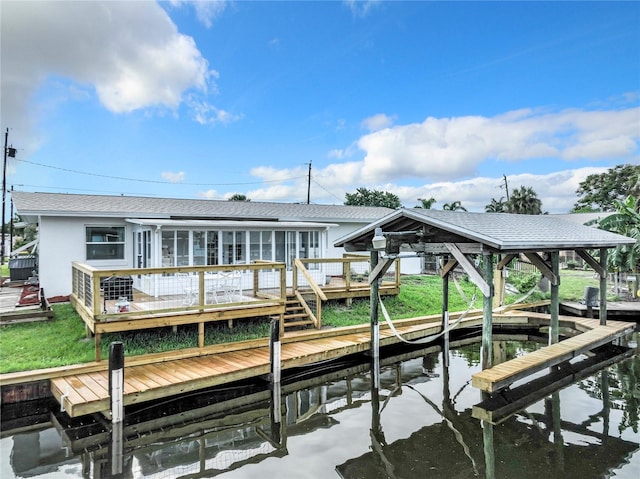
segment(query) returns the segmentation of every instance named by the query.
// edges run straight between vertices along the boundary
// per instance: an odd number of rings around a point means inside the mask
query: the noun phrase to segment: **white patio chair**
[[[217,304],[221,303],[228,302],[227,296],[226,285],[226,276],[222,273],[205,273],[205,281],[206,295],[212,295],[212,301]]]
[[[195,277],[187,273],[175,273],[176,277],[184,294],[183,304],[190,306],[194,304],[197,299],[198,291],[194,280]]]
[[[233,271],[231,272],[224,273],[226,277],[225,282],[225,295],[228,301],[229,302],[240,301],[242,294],[241,284],[242,276],[240,271]]]

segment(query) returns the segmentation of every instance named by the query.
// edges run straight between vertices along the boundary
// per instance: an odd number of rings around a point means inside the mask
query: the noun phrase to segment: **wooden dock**
[[[572,337],[522,356],[484,370],[472,376],[472,385],[477,388],[490,393],[506,388],[515,382],[541,370],[551,367],[572,359],[579,355],[611,342],[634,331],[635,323],[612,321],[608,321],[606,325],[600,325],[597,320],[579,318],[575,321],[584,328],[590,328],[589,330]]]
[[[270,372],[268,338],[263,339],[126,358],[124,380],[124,405],[130,405],[178,395],[235,381],[263,376]],[[46,379],[50,381],[52,394],[69,416],[74,417],[95,413],[109,414],[108,369],[105,361],[69,367],[0,375],[0,385],[17,384]],[[285,370],[364,352],[370,350],[370,328],[368,324],[350,327],[288,333],[282,340],[282,369]],[[540,368],[556,364],[633,331],[635,324],[610,322],[607,326],[599,326],[598,321],[581,318],[560,317],[561,324],[576,331],[577,335],[551,347],[552,355],[543,349],[518,359],[521,369],[512,371],[510,378],[517,378],[531,373],[535,368],[528,363],[533,360]],[[502,330],[535,329],[549,324],[542,314],[514,311],[494,314],[494,332]],[[410,340],[432,335],[441,331],[440,315],[428,316],[394,321],[395,327],[403,337]],[[456,330],[479,329],[483,323],[480,312],[474,312],[463,319]],[[380,329],[380,345],[384,347],[402,342],[381,322]],[[505,384],[505,378],[479,384],[483,390],[493,390]],[[483,372],[489,376],[495,368]],[[509,361],[503,368],[512,368]],[[457,315],[452,313],[451,320],[455,320]],[[545,359],[536,359],[540,355]]]
[[[640,301],[607,301],[607,319],[623,321],[640,321]],[[599,318],[599,307],[589,308],[584,303],[576,302],[570,302],[566,301],[560,303],[560,314],[568,314],[576,316],[587,317],[590,315],[595,318]]]
[[[126,364],[124,379],[124,405],[128,405],[181,394],[244,379],[266,375],[270,372],[269,347],[266,339],[239,344],[237,350],[227,351],[222,348],[214,352],[213,346],[208,354],[143,364]],[[283,341],[281,353],[282,370],[294,368],[363,352],[370,349],[370,337],[369,326],[351,328],[342,328],[338,331],[328,331],[293,334]],[[108,370],[101,370],[58,377],[51,380],[51,392],[68,414],[73,417],[99,412],[109,414]],[[440,332],[439,318],[428,318],[428,322],[413,319],[403,326],[397,328],[405,337],[416,338]],[[385,328],[380,333],[381,347],[399,342],[390,330]],[[479,321],[477,317],[471,320]]]

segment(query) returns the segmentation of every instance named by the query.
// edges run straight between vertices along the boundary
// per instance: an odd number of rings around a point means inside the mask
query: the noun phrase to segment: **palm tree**
[[[443,210],[456,211],[468,211],[462,205],[460,201],[455,201],[451,203],[445,203],[443,206]]]
[[[640,261],[640,199],[630,195],[624,201],[614,200],[615,213],[600,220],[598,226],[602,229],[630,237],[636,240],[636,243],[631,245],[618,245],[608,259],[608,268],[622,272],[632,272],[637,278],[638,268]],[[637,279],[634,283],[633,298],[637,297],[638,282]]]
[[[521,186],[520,188],[516,188],[512,193],[508,202],[506,203],[507,207],[507,212],[511,213],[537,215],[542,213],[542,201],[537,197],[537,193],[530,187]]]
[[[417,208],[431,209],[431,208],[436,201],[436,199],[432,197],[428,199],[420,198],[417,199],[421,202],[421,205],[418,205]]]
[[[491,199],[491,203],[485,206],[485,212],[490,213],[499,213],[506,212],[507,208],[507,204],[502,197],[498,201],[494,198]]]

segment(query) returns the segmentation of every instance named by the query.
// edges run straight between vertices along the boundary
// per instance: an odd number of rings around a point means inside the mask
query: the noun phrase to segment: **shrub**
[[[510,273],[507,281],[511,284],[521,293],[526,293],[532,289],[539,281],[539,273],[531,272],[523,272],[515,271]]]

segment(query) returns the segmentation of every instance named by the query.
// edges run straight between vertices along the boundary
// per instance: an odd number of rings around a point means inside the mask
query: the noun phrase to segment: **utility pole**
[[[508,184],[507,178],[505,174],[503,174],[504,183],[504,187],[506,192],[506,200],[508,203],[509,199],[509,195]]]
[[[5,221],[6,201],[6,191],[7,193],[6,181],[7,156],[14,158],[16,154],[16,149],[8,146],[8,137],[9,129],[7,128],[5,133],[4,156],[3,168],[2,189],[2,226],[0,250],[0,265],[4,265],[5,256],[6,254],[5,247],[6,225]]]
[[[308,165],[308,181],[307,200],[307,204],[310,204],[310,196],[311,180],[311,176],[312,162],[311,159]]]

